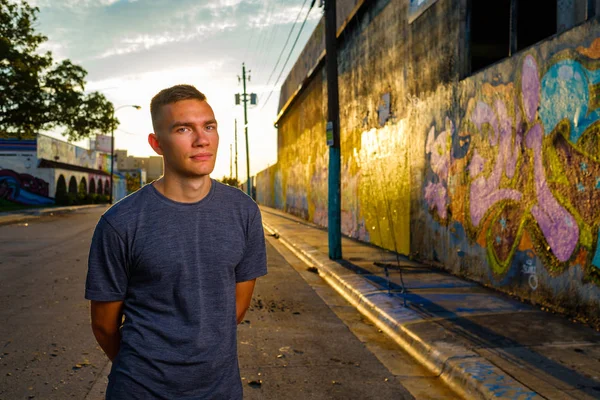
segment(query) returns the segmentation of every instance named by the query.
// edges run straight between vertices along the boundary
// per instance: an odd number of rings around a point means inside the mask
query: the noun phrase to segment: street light
[[[110,187],[109,200],[109,204],[113,204],[113,180],[114,158],[114,128],[111,131],[111,157],[110,180]],[[138,105],[122,105],[113,110],[113,120],[117,110],[127,107],[131,107],[137,109],[135,110],[140,110],[142,107]]]

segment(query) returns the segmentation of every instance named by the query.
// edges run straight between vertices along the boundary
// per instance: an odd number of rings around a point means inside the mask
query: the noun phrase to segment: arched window
[[[83,177],[80,182],[79,185],[78,190],[79,194],[85,195],[86,193],[87,195],[87,181],[85,177]]]
[[[89,191],[90,193],[95,194],[96,192],[96,182],[94,178],[92,177],[90,180]]]
[[[56,187],[55,198],[57,198],[61,196],[66,195],[67,191],[67,189],[65,177],[61,174],[58,179],[57,182]]]
[[[77,194],[77,190],[78,190],[76,178],[73,176],[72,175],[69,182],[68,193]]]
[[[97,194],[103,194],[103,183],[102,179],[99,179],[98,181]]]
[[[107,180],[105,181],[104,190],[104,194],[106,195],[110,195],[110,184],[109,180]]]

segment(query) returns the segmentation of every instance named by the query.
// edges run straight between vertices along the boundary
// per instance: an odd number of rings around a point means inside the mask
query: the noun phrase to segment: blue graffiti
[[[592,261],[592,265],[593,265],[598,268],[600,268],[600,232],[598,235],[598,241],[596,247],[596,252]]]
[[[46,196],[36,193],[31,192],[23,188],[20,181],[16,178],[12,176],[2,176],[0,179],[0,198],[5,198],[10,201],[20,204],[37,205],[49,205],[54,204],[54,200]]]
[[[565,60],[554,64],[542,78],[542,89],[539,113],[545,128],[546,135],[550,133],[562,119],[568,119],[571,126],[570,141],[575,143],[586,129],[600,117],[598,110],[589,110],[589,104],[591,95],[590,88],[600,81],[600,72],[587,70],[579,62],[572,60]]]

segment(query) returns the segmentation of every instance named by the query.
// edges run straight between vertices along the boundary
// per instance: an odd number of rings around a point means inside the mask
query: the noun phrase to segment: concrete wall
[[[108,194],[110,178],[104,174],[57,167],[40,166],[43,161],[57,162],[77,167],[108,171],[110,167],[110,155],[82,148],[47,136],[39,135],[36,140],[0,140],[0,211],[3,204],[48,205],[55,203],[56,189],[58,181],[62,177],[65,181],[68,188],[72,177],[78,185],[84,181],[87,193]],[[115,190],[113,198],[117,200],[127,195],[124,179],[117,177],[115,181]]]
[[[37,158],[51,161],[55,161],[71,165],[84,167],[109,172],[111,159],[110,154],[103,153],[98,151],[85,149],[64,141],[47,136],[42,135],[38,135],[37,140]]]
[[[465,24],[466,0],[437,0],[409,24],[409,1],[377,0],[362,8],[339,39],[339,57],[342,154],[342,229],[345,234],[405,254],[435,262],[454,273],[575,315],[600,327],[600,117],[599,113],[600,63],[600,26],[597,20],[588,21],[525,50],[468,77],[468,50]],[[257,175],[257,195],[259,202],[298,215],[323,226],[327,226],[327,176],[328,152],[325,142],[326,101],[326,76],[321,66],[279,120],[278,164]]]
[[[4,202],[13,203],[46,205],[54,203],[53,197],[53,175],[51,170],[37,168],[38,162],[35,147],[33,149],[7,150],[0,150],[0,211]]]

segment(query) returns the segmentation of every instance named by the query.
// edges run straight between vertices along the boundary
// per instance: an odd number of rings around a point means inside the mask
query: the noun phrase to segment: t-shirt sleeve
[[[89,300],[100,301],[119,301],[124,299],[126,293],[128,281],[128,269],[126,245],[122,238],[112,225],[102,216],[96,227],[91,244],[88,262],[88,269],[85,292],[85,298]]]
[[[251,280],[267,274],[267,261],[266,254],[265,239],[260,210],[257,207],[256,212],[249,225],[244,254],[242,259],[235,269],[235,274],[236,282],[242,282]]]

